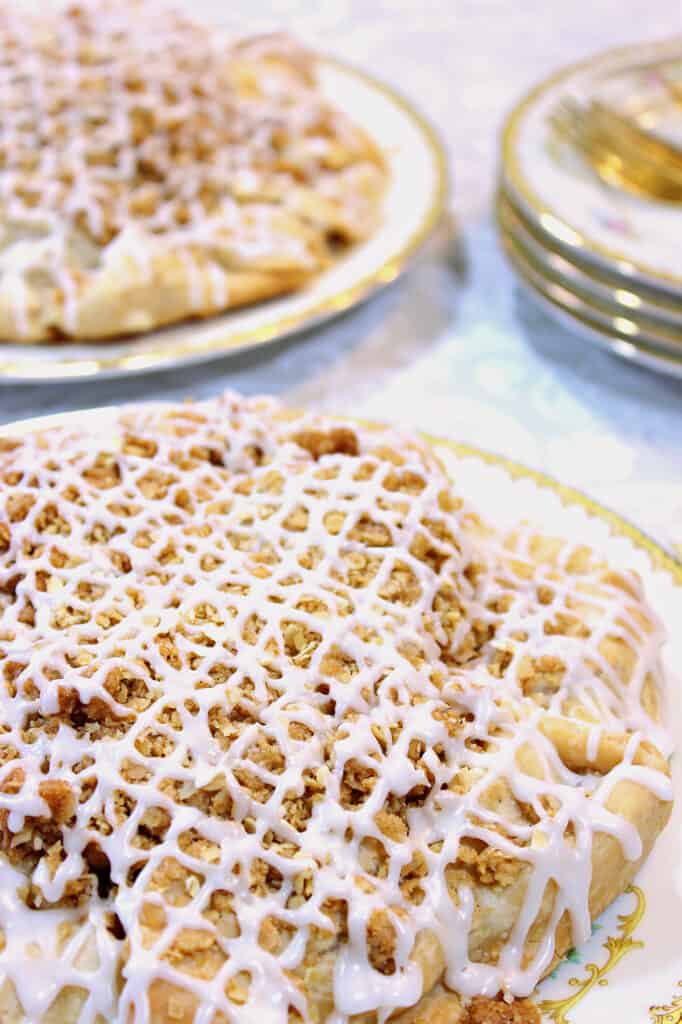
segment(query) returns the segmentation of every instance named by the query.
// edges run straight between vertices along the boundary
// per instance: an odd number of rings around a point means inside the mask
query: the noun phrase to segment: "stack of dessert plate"
[[[502,243],[509,260],[529,293],[548,311],[592,341],[630,360],[682,378],[682,203],[637,196],[600,178],[591,163],[555,130],[555,113],[567,99],[583,106],[596,99],[624,113],[634,123],[678,145],[682,139],[682,39],[608,52],[562,71],[540,84],[518,104],[505,123],[496,213]]]

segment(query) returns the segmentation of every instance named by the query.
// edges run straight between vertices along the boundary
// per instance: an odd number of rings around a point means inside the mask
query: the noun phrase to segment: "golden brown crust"
[[[78,300],[77,330],[67,331],[61,308],[36,292],[27,308],[26,329],[19,334],[16,330],[14,306],[10,297],[0,294],[0,338],[20,344],[30,344],[47,340],[59,341],[84,339],[103,342],[120,337],[143,333],[189,319],[203,318],[293,292],[301,288],[314,275],[304,271],[261,272],[255,271],[227,272],[215,264],[189,270],[186,263],[171,256],[157,266],[152,277],[146,280],[133,273],[130,280],[115,273],[105,273],[84,285]],[[214,297],[223,290],[230,300],[225,304]],[[216,292],[216,274],[222,283]]]
[[[469,1024],[467,1012],[456,993],[445,990],[441,985],[437,985],[414,1006],[392,1018],[396,1024]]]

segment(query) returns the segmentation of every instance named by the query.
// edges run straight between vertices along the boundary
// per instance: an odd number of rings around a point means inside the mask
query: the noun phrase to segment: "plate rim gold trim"
[[[516,245],[511,240],[511,236],[499,234],[506,259],[516,275],[518,282],[547,315],[551,316],[568,329],[580,329],[590,334],[583,333],[578,337],[597,345],[601,350],[651,371],[665,375],[672,379],[682,379],[682,356],[653,342],[649,342],[640,337],[632,337],[623,333],[619,334],[595,320],[548,295],[532,281],[515,256]],[[579,297],[563,284],[558,286],[585,305]]]
[[[527,113],[547,91],[577,73],[584,71],[608,58],[616,60],[642,54],[642,44],[631,44],[603,50],[584,59],[570,63],[545,78],[523,94],[504,121],[501,133],[501,164],[503,177],[523,202],[536,216],[553,218],[556,222],[581,241],[577,244],[565,242],[568,248],[583,254],[583,258],[599,265],[606,261],[627,265],[652,286],[666,292],[666,284],[682,290],[682,277],[659,270],[590,239],[574,227],[541,199],[527,181],[521,170],[515,147],[521,125]],[[655,53],[660,50],[671,50],[677,45],[682,58],[682,33],[672,37],[652,41],[646,44],[646,52]]]
[[[266,324],[236,332],[219,332],[198,346],[191,336],[173,343],[162,351],[155,349],[141,353],[130,352],[119,356],[96,355],[43,364],[46,372],[39,372],[39,359],[4,358],[0,341],[0,383],[41,384],[63,381],[98,379],[141,374],[190,365],[233,353],[237,350],[247,352],[314,326],[353,307],[394,281],[405,271],[413,258],[429,238],[442,218],[450,195],[450,161],[443,141],[432,121],[415,106],[399,88],[346,60],[322,53],[317,55],[318,63],[339,69],[365,84],[390,101],[409,118],[422,135],[434,168],[434,185],[431,201],[420,223],[400,246],[389,254],[382,264],[351,284],[297,312],[282,316]],[[25,347],[34,353],[39,346],[31,345]],[[187,321],[188,331],[192,330],[193,322]]]
[[[666,1020],[679,1023],[682,1019],[682,993],[677,993],[673,992],[672,1001],[669,1005],[659,1006],[653,1005],[649,1007],[649,1017],[653,1024],[662,1024]],[[682,979],[677,983],[677,989],[682,988]]]
[[[656,293],[645,286],[637,287],[627,278],[619,277],[615,271],[610,271],[605,267],[582,262],[578,254],[561,247],[559,240],[546,233],[539,224],[528,218],[501,183],[495,194],[495,217],[498,228],[517,240],[526,235],[548,257],[557,257],[572,268],[581,279],[586,279],[593,288],[610,292],[612,296],[608,300],[611,304],[626,311],[624,315],[636,317],[643,316],[663,321],[672,326],[678,318],[680,322],[680,340],[682,344],[682,304],[667,300],[663,294]],[[614,296],[619,292],[628,292],[641,300],[641,306],[625,302]],[[551,268],[554,275],[565,274]],[[668,315],[673,318],[665,320]]]
[[[549,286],[557,286],[571,295],[588,310],[593,313],[596,322],[609,321],[605,328],[642,347],[650,347],[682,362],[682,327],[677,328],[670,324],[652,322],[655,318],[642,316],[638,310],[620,306],[612,300],[587,292],[583,286],[563,276],[533,253],[521,235],[498,217],[498,231],[503,247],[511,247],[515,255]],[[632,325],[630,330],[624,326],[627,321]],[[617,321],[622,321],[623,326],[619,327]],[[520,274],[522,268],[517,267]]]
[[[581,506],[590,514],[606,522],[612,533],[623,536],[648,555],[653,568],[669,572],[677,586],[682,586],[682,562],[657,541],[629,520],[579,489],[563,483],[544,471],[535,469],[501,454],[469,444],[419,431],[422,437],[434,448],[445,447],[461,458],[472,457],[489,465],[503,468],[512,479],[530,479],[539,486],[555,492],[563,504]]]

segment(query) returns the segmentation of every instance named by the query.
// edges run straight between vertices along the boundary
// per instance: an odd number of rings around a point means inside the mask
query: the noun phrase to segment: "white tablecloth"
[[[632,367],[593,349],[539,313],[519,295],[496,243],[489,210],[495,175],[496,137],[502,118],[522,90],[559,65],[608,46],[679,32],[682,27],[680,0],[590,0],[589,4],[560,4],[537,0],[510,5],[506,0],[250,0],[227,5],[218,0],[192,0],[192,10],[219,21],[241,7],[258,28],[287,23],[312,42],[372,70],[405,91],[435,122],[449,146],[453,171],[453,201],[462,245],[455,245],[446,229],[417,268],[389,291],[323,329],[255,354],[128,380],[40,386],[0,386],[0,421],[61,410],[150,397],[205,396],[230,385],[250,393],[267,390],[308,406],[393,420],[478,444],[544,470],[588,492],[636,522],[667,545],[682,545],[682,384]]]

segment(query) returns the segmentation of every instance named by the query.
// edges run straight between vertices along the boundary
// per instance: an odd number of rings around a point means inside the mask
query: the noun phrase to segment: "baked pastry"
[[[88,0],[63,10],[34,16],[8,4],[0,10],[0,86],[4,103],[0,134],[0,339],[23,342],[70,338],[97,339],[146,330],[190,317],[203,316],[300,288],[323,269],[338,252],[372,234],[379,222],[387,176],[383,157],[365,131],[327,102],[318,86],[314,56],[290,38],[277,35],[238,39],[199,25],[154,0]]]
[[[217,1024],[252,1021],[373,1024],[395,1014],[402,1024],[538,1020],[527,995],[565,952],[590,934],[590,921],[628,885],[669,817],[671,794],[661,717],[661,629],[634,573],[613,571],[587,548],[521,527],[502,537],[487,527],[447,477],[432,450],[415,437],[289,411],[272,401],[227,395],[217,401],[185,406],[146,405],[3,442],[0,457],[0,763],[0,1018],[4,1024]]]

